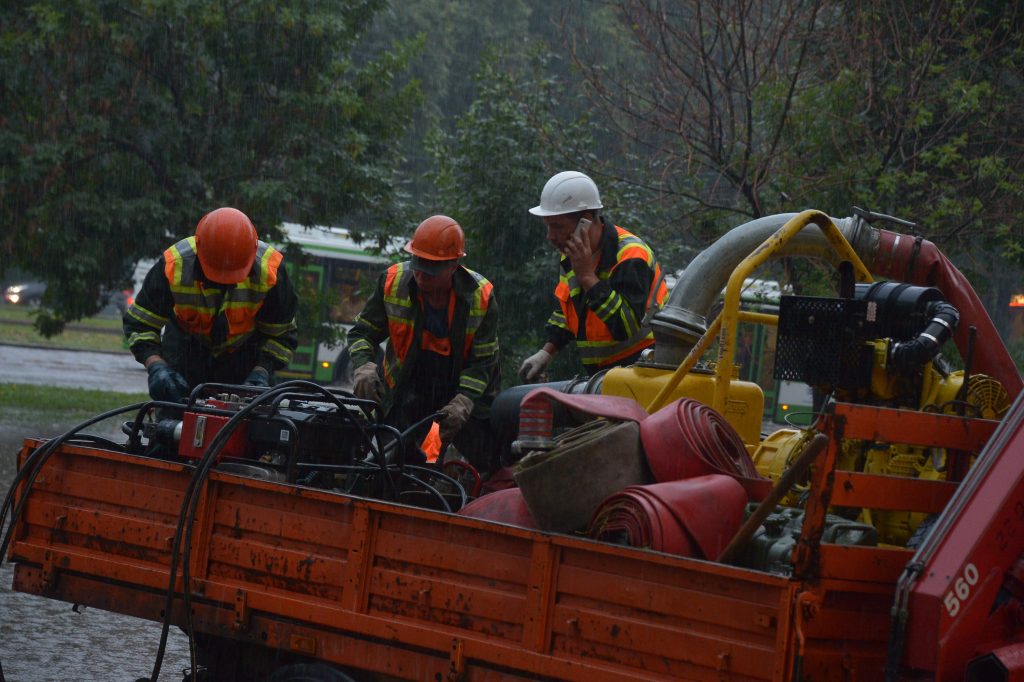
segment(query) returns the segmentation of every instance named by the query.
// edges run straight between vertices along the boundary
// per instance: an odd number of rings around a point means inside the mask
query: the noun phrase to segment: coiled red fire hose
[[[696,558],[717,558],[736,533],[742,522],[748,495],[742,485],[732,476],[713,474],[694,478],[642,486],[630,486],[606,499],[597,510],[588,529],[588,536],[598,540]]]
[[[535,529],[536,525],[519,488],[508,488],[483,495],[461,508],[457,514],[469,517],[509,524],[522,527]]]
[[[715,410],[693,399],[681,398],[666,406],[640,423],[640,433],[649,466],[657,482],[673,481],[711,474],[722,474],[734,477],[744,486],[751,500],[762,500],[771,489],[771,481],[759,476],[752,460],[736,430]]]

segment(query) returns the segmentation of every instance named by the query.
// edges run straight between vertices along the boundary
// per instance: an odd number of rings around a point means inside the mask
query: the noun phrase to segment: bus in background
[[[287,243],[274,245],[286,252],[285,264],[297,293],[302,297],[315,292],[312,313],[315,317],[314,326],[331,325],[346,333],[363,307],[377,277],[389,265],[387,259],[354,242],[346,230],[332,227],[309,227],[287,222],[280,227]],[[299,343],[291,363],[275,374],[282,379],[304,379],[327,385],[348,383],[351,375],[347,345],[342,338],[335,344],[317,342],[308,331],[309,325],[300,321]],[[301,248],[301,254],[296,258],[295,247]],[[311,302],[300,300],[300,306]],[[310,313],[308,308],[300,312]]]

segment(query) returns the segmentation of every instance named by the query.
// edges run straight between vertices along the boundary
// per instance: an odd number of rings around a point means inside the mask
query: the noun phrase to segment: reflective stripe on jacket
[[[390,388],[394,388],[415,337],[415,304],[409,287],[413,277],[409,261],[390,266],[386,273],[383,291],[384,308],[387,314],[388,335],[390,339],[389,350],[385,357],[383,367],[384,379]],[[478,273],[465,269],[474,279],[476,287],[472,294],[463,335],[462,362],[468,358],[476,334],[489,306],[493,286],[488,280]],[[461,376],[459,389],[471,394],[482,395],[487,385],[472,377]],[[460,330],[450,329],[451,338],[457,339]],[[497,350],[495,342],[492,353]],[[478,353],[487,349],[476,349]]]
[[[578,352],[585,367],[592,372],[607,367],[614,366],[617,361],[627,358],[654,344],[653,334],[647,322],[666,300],[668,293],[661,268],[652,251],[644,242],[628,231],[616,226],[617,247],[614,266],[597,270],[596,274],[601,281],[609,280],[620,265],[632,259],[641,259],[652,273],[642,316],[638,318],[628,301],[614,291],[594,310],[584,302],[585,294],[579,284],[573,270],[562,270],[554,293],[560,307],[554,313],[547,324],[567,330],[576,341]],[[625,332],[617,339],[608,324],[614,320],[618,328]],[[584,312],[584,326],[580,327],[578,309]]]
[[[164,253],[164,273],[169,285],[174,304],[173,309],[178,324],[183,331],[202,340],[214,356],[231,351],[240,346],[257,328],[256,316],[263,304],[268,292],[276,283],[283,256],[279,251],[265,242],[259,241],[254,265],[248,278],[230,288],[221,289],[197,279],[198,262],[194,237],[188,237],[169,247]],[[291,361],[292,350],[285,345],[273,342],[272,337],[263,349],[286,364]],[[226,334],[221,338],[214,338],[214,320],[222,313],[227,323]],[[282,325],[267,325],[274,328],[258,329],[270,337],[280,334]]]

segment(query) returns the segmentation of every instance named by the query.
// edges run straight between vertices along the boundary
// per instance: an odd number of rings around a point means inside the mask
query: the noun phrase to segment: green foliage
[[[521,360],[544,343],[544,324],[555,306],[552,292],[557,279],[557,256],[546,242],[546,227],[527,210],[536,204],[545,180],[557,171],[584,166],[590,161],[590,137],[585,116],[573,117],[586,107],[569,107],[559,99],[565,84],[547,76],[547,57],[538,55],[531,70],[523,72],[508,69],[498,56],[486,59],[477,78],[478,96],[465,114],[459,117],[454,135],[436,131],[429,144],[439,169],[432,177],[438,188],[437,212],[448,214],[460,221],[467,235],[465,264],[493,281],[500,311],[499,339],[502,348],[504,384],[517,383],[514,377]]]
[[[362,31],[382,3],[375,0],[301,0],[283,5],[272,0],[216,4],[189,0],[36,0],[4,4],[0,42],[0,87],[5,105],[0,133],[0,253],[3,261],[44,276],[49,285],[39,321],[40,330],[52,334],[66,322],[94,312],[100,288],[115,289],[125,283],[136,260],[156,254],[174,240],[191,233],[202,214],[220,205],[234,205],[244,210],[267,237],[285,217],[306,224],[341,224],[349,215],[364,214],[383,230],[396,224],[399,208],[392,175],[400,155],[398,140],[420,98],[416,83],[393,87],[411,55],[409,45],[381,54],[373,61],[357,61],[352,54]]]

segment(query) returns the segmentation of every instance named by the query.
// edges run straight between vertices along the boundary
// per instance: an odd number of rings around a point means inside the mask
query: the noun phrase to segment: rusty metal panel
[[[914,552],[905,548],[889,547],[868,547],[828,544],[822,544],[820,548],[821,556],[821,577],[839,580],[861,581],[861,589],[868,590],[868,584],[875,584],[891,591],[907,563],[912,559]]]
[[[776,669],[782,667],[784,650],[776,650],[781,608],[785,610],[778,578],[693,560],[682,566],[657,563],[647,556],[622,556],[589,548],[563,550],[552,629],[552,645],[555,652],[612,661],[631,661],[639,668],[668,676],[687,679],[772,679]]]
[[[182,476],[182,467],[161,462],[152,467],[144,460],[76,446],[65,446],[55,452],[43,466],[19,521],[18,540],[11,545],[10,556],[41,564],[59,559],[68,569],[88,569],[92,563],[114,579],[151,584],[166,573],[174,531],[188,478]],[[20,454],[21,462],[28,455],[24,448]]]
[[[377,532],[374,560],[370,568],[370,591],[367,612],[371,614],[385,614],[426,624],[446,625],[463,630],[515,641],[522,639],[526,586],[530,565],[531,543],[528,538],[498,533],[487,533],[475,528],[440,522],[438,516],[421,518],[393,513],[383,515]]]
[[[956,490],[957,483],[848,471],[836,471],[834,475],[834,484],[831,502],[836,506],[866,507],[871,509],[890,510],[909,510],[928,513],[938,513],[942,511]]]
[[[880,680],[884,678],[885,655],[888,642],[894,587],[891,583],[883,587],[873,583],[839,583],[824,581],[815,591],[815,600],[805,602],[798,617],[798,629],[804,641],[803,651],[799,663],[804,679],[817,681]]]
[[[434,512],[212,472],[193,527],[192,602],[197,630],[312,655],[324,660],[411,679],[457,676],[465,679],[651,680],[683,676],[693,679],[784,679],[791,636],[790,610],[795,584],[782,577]],[[11,553],[16,562],[16,589],[158,620],[163,606],[172,537],[191,470],[167,462],[67,446],[54,454],[32,492]],[[181,625],[181,598],[174,601],[174,623]]]
[[[217,501],[213,508],[204,578],[227,579],[263,585],[270,589],[334,600],[341,598],[343,576],[348,552],[343,540],[351,536],[351,505],[344,503],[326,505],[322,495],[295,488],[293,494],[283,496],[272,489],[229,483],[230,477],[216,475]]]

